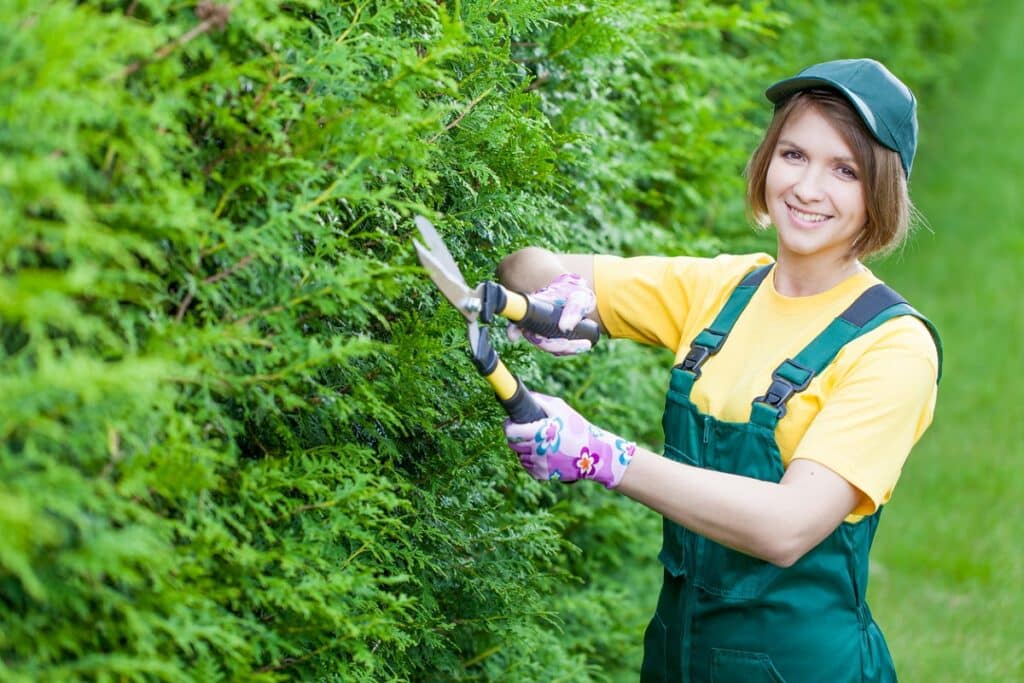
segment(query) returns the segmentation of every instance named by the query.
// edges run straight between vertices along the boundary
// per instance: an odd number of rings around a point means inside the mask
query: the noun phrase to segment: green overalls
[[[887,645],[865,602],[868,574],[868,555],[881,510],[857,523],[844,523],[791,567],[785,569],[725,547],[664,519],[662,548],[659,557],[664,566],[664,581],[656,612],[645,633],[641,681],[701,683],[860,683],[897,680]],[[880,284],[868,289],[803,350],[778,368],[765,395],[754,399],[748,423],[725,422],[699,412],[690,399],[691,388],[701,374],[701,365],[718,351],[771,265],[752,271],[737,286],[711,326],[697,335],[685,360],[673,368],[663,420],[666,458],[696,466],[778,483],[785,472],[773,433],[789,399],[829,365],[844,344],[898,315],[914,315],[925,322],[942,352],[934,327],[887,286]]]

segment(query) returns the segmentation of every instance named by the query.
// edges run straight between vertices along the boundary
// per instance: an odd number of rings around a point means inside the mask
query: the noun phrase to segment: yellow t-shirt
[[[900,316],[848,343],[807,389],[791,398],[775,432],[784,467],[796,458],[810,459],[832,470],[864,493],[851,521],[872,513],[890,498],[908,454],[932,420],[937,391],[938,358],[934,341],[925,326],[913,316]],[[767,254],[723,255],[712,259],[689,257],[595,257],[594,267],[598,312],[610,335],[665,347],[675,352],[677,364],[685,357],[694,338],[714,319],[741,278],[753,268],[773,261]],[[793,358],[865,290],[881,281],[869,271],[863,271],[825,292],[807,297],[788,297],[776,292],[771,275],[762,282],[717,355],[711,357],[702,367],[702,377],[694,384],[691,399],[700,411],[722,420],[744,422],[749,420],[752,400],[767,390],[774,370],[787,358]]]

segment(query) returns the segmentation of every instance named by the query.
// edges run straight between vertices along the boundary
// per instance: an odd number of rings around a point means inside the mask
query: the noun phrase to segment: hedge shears
[[[563,307],[507,289],[495,282],[485,281],[472,288],[467,285],[454,259],[431,222],[418,214],[414,220],[424,243],[414,240],[414,244],[421,263],[439,290],[467,319],[469,341],[473,362],[478,371],[490,383],[503,407],[514,422],[527,423],[545,418],[546,414],[532,397],[519,378],[512,374],[500,359],[490,342],[487,327],[481,327],[479,323],[489,324],[499,315],[536,334],[552,338],[587,339],[595,346],[601,335],[595,321],[584,319],[574,328],[566,333],[557,326]]]

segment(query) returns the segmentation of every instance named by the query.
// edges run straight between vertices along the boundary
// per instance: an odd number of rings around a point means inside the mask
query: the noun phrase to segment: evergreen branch
[[[467,669],[479,663],[501,651],[502,647],[501,645],[496,645],[472,658],[464,662],[463,667]]]
[[[230,198],[234,193],[238,186],[237,184],[230,184],[222,193],[212,213],[215,218],[219,218],[227,203]],[[204,257],[213,253],[227,246],[227,242],[223,241],[216,245],[205,249],[200,252]]]
[[[275,663],[269,664],[255,670],[259,673],[265,673],[287,669],[296,664],[299,664],[309,660],[335,647],[338,647],[344,639],[339,640],[322,646],[300,657],[286,657]]]
[[[211,284],[230,276],[232,274],[243,268],[255,259],[255,254],[249,254],[241,259],[239,262],[230,267],[204,279],[203,284]]]
[[[324,294],[331,292],[332,288],[328,286],[307,295],[299,296],[289,300],[284,304],[278,304],[252,312],[235,321],[234,325],[242,325],[247,323],[256,317],[283,311],[290,307]],[[266,376],[254,376],[254,382],[256,377],[264,379],[268,379],[275,376],[268,375]]]
[[[278,304],[246,315],[235,321],[234,325],[244,325],[251,321],[254,318],[263,315],[279,312],[286,310],[286,306],[282,304]]]
[[[237,144],[228,149],[223,152],[204,166],[201,171],[203,175],[208,177],[213,170],[225,161],[237,155],[251,153],[280,153],[280,150],[268,145],[247,145]]]
[[[301,505],[289,511],[287,516],[290,517],[303,512],[314,510],[327,509],[335,506],[344,501],[338,500],[331,500],[318,503]]]
[[[208,277],[203,280],[203,284],[213,284],[227,277],[248,265],[255,257],[255,254],[249,254],[241,259],[239,262],[228,268]],[[175,322],[181,322],[187,309],[194,299],[195,291],[189,291],[181,303],[175,315]]]
[[[357,24],[362,12],[369,3],[367,2],[357,7],[350,24],[335,42],[335,46],[341,45],[345,41],[352,30]]]
[[[365,542],[356,551],[351,554],[342,562],[341,567],[346,568],[350,565],[353,560],[369,548]]]
[[[109,78],[113,80],[119,80],[127,77],[149,64],[163,59],[170,55],[173,51],[191,41],[197,37],[213,30],[223,30],[228,22],[233,8],[228,5],[219,5],[211,0],[201,0],[197,5],[195,11],[201,22],[182,35],[156,50],[152,57],[134,62]]]
[[[438,138],[446,132],[457,126],[462,119],[481,101],[494,90],[494,85],[485,91],[479,96],[470,102],[468,106],[450,123],[442,130],[427,140],[429,144],[436,142]]]
[[[334,190],[348,175],[352,173],[357,166],[365,159],[365,155],[359,154],[346,168],[342,173],[338,175],[335,179],[318,197],[299,208],[299,213],[304,213],[313,208],[329,200]]]
[[[523,616],[536,617],[552,623],[557,623],[559,614],[556,610],[546,610],[539,609],[526,612],[520,612],[516,615],[506,614],[496,614],[474,618],[456,618],[449,620],[453,624],[463,626],[468,625],[497,623],[522,618]]]

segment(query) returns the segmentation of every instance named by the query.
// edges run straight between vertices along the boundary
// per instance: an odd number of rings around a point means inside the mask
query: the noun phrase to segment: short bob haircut
[[[883,146],[875,139],[851,105],[838,91],[826,88],[802,90],[779,104],[760,144],[747,164],[747,211],[759,228],[766,229],[770,224],[765,193],[768,168],[775,154],[781,131],[790,118],[810,108],[814,108],[830,121],[851,150],[858,167],[862,185],[867,217],[865,225],[852,242],[849,257],[861,259],[887,254],[899,247],[910,232],[912,221],[918,217],[910,199],[906,179],[898,153]]]

